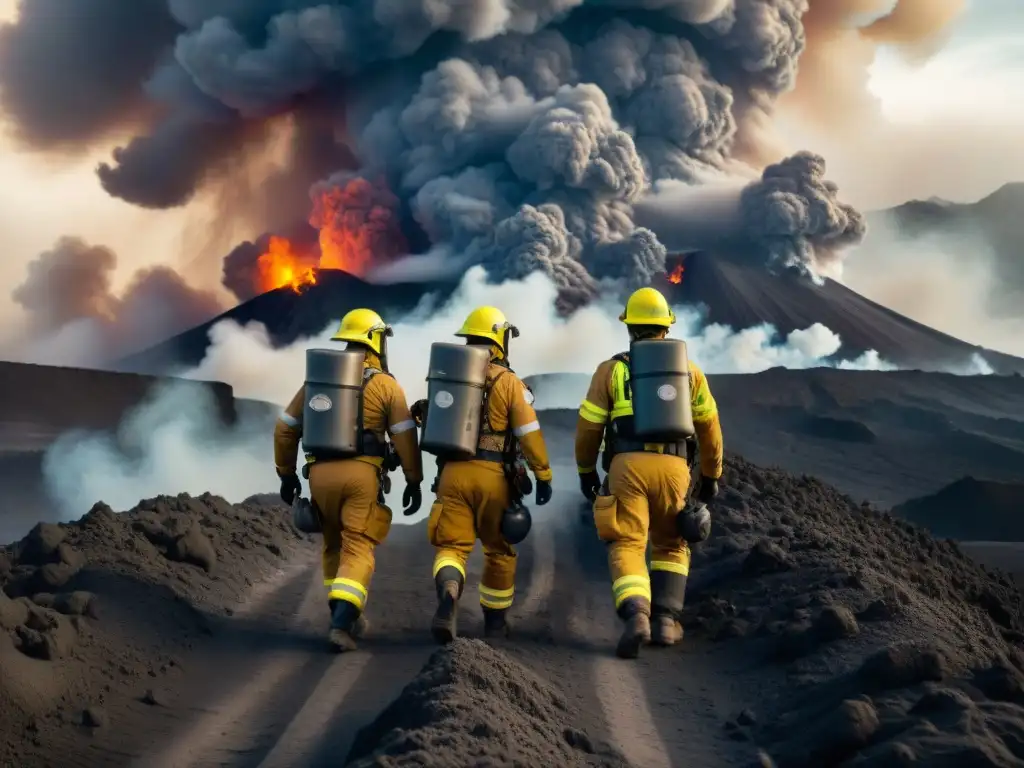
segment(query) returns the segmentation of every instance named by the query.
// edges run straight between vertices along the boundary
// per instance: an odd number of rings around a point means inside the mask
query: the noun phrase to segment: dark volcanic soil
[[[987,481],[965,476],[927,497],[912,499],[893,508],[893,513],[927,528],[938,536],[959,539],[1005,542],[1024,542],[1024,484]]]
[[[962,554],[954,542],[934,540],[925,530],[863,506],[810,478],[797,478],[733,460],[727,471],[727,486],[716,516],[717,535],[696,557],[686,625],[725,643],[745,644],[745,654],[762,663],[784,665],[789,685],[727,726],[762,745],[780,766],[835,766],[856,755],[855,765],[1024,765],[1024,597],[1006,574],[992,574]]]
[[[516,765],[689,766],[1022,766],[1024,758],[1024,598],[1007,577],[975,565],[953,542],[935,540],[926,530],[859,504],[816,480],[763,469],[731,456],[716,511],[714,537],[695,552],[681,649],[647,649],[636,663],[616,660],[611,652],[620,626],[612,613],[604,547],[578,518],[575,491],[558,484],[554,504],[536,511],[534,532],[521,547],[513,637],[485,644],[471,639],[437,652],[426,633],[434,601],[423,526],[396,526],[379,554],[369,609],[371,628],[358,653],[332,657],[322,647],[327,618],[313,548],[291,532],[280,506],[231,506],[211,497],[156,500],[121,518],[100,506],[78,524],[39,529],[17,547],[16,565],[4,579],[8,595],[47,595],[3,600],[0,656],[3,765],[178,766],[338,766],[395,766]],[[481,562],[473,557],[459,624],[463,637],[480,637],[476,587]]]
[[[211,634],[211,619],[234,610],[247,596],[255,582],[277,572],[301,547],[282,506],[230,505],[218,496],[153,498],[122,515],[99,503],[78,522],[68,525],[39,524],[22,541],[0,550],[0,733],[0,765],[54,765],[66,746],[78,748],[83,733],[131,718],[131,711],[158,705],[163,687],[172,685],[191,649]],[[87,751],[74,758],[61,758],[60,765],[113,765],[112,755]]]
[[[628,768],[629,764],[621,754],[593,742],[590,736],[574,727],[571,706],[557,687],[481,641],[458,639],[448,648],[436,651],[417,676],[371,725],[359,733],[345,764],[361,768],[374,766],[456,768],[467,765],[508,766],[600,766],[604,768]]]

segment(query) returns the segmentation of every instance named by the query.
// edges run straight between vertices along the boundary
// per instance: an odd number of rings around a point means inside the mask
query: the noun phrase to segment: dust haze
[[[902,232],[890,215],[874,218],[865,241],[844,264],[842,282],[867,297],[913,319],[958,338],[1005,353],[1024,356],[1024,303],[1009,304],[997,297],[1008,290],[1014,290],[1017,297],[1024,295],[1024,280],[1008,287],[1000,278],[999,255],[995,253],[986,232],[965,228],[958,233],[941,232],[913,235]]]

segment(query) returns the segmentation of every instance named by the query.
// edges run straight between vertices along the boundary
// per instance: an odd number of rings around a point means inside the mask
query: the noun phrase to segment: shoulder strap
[[[611,358],[618,363],[622,363],[626,368],[625,374],[623,378],[623,394],[625,400],[631,400],[631,380],[630,360],[628,351],[616,354]],[[614,383],[616,366],[612,371],[612,380]]]
[[[492,389],[500,378],[512,371],[508,368],[504,368],[485,384],[483,397],[482,408],[483,409],[481,422],[482,430],[493,434],[493,429],[489,417],[489,399]]]

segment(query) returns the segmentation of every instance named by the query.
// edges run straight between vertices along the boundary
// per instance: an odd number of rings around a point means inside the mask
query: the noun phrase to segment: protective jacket
[[[627,620],[637,612],[663,614],[677,621],[681,614],[690,561],[689,547],[680,537],[674,520],[686,502],[690,477],[685,445],[641,444],[631,437],[632,402],[627,358],[621,355],[599,364],[579,412],[575,445],[576,461],[581,474],[595,471],[601,446],[604,441],[608,495],[599,495],[594,502],[594,519],[599,537],[607,543],[615,608]],[[691,409],[698,442],[701,474],[716,479],[722,475],[723,441],[716,404],[702,370],[691,361],[689,365]],[[651,546],[651,566],[649,575],[645,556],[649,537]]]
[[[387,433],[391,436],[408,484],[419,485],[422,481],[422,468],[416,430],[403,389],[391,375],[383,372],[379,356],[368,350],[364,361],[363,410],[364,445],[372,446],[368,454],[346,459],[334,459],[329,456],[307,456],[311,497],[321,516],[323,535],[323,576],[329,602],[346,601],[361,612],[365,605],[375,564],[374,548],[384,541],[390,530],[392,512],[380,499],[380,483]],[[284,410],[275,426],[274,443],[276,468],[279,476],[294,472],[302,429],[305,389],[303,385]]]
[[[580,406],[575,445],[576,459],[580,475],[597,469],[599,452],[604,444],[604,469],[608,472],[613,457],[618,453],[634,452],[638,451],[685,456],[685,446],[670,444],[643,444],[631,438],[632,398],[629,382],[628,353],[622,353],[600,364],[592,378],[587,395]],[[722,475],[723,453],[723,442],[717,407],[704,374],[696,364],[689,361],[691,408],[699,446],[701,474],[716,479]]]
[[[475,459],[444,462],[428,524],[428,538],[436,550],[433,572],[437,581],[455,580],[462,586],[466,577],[465,564],[476,540],[480,540],[484,549],[485,563],[480,585],[480,602],[486,608],[501,609],[510,607],[513,601],[516,552],[501,536],[501,519],[512,498],[504,464],[519,446],[530,469],[538,480],[550,482],[552,477],[547,450],[536,414],[529,401],[532,397],[519,377],[502,361],[495,360],[489,364],[485,389],[484,415]]]

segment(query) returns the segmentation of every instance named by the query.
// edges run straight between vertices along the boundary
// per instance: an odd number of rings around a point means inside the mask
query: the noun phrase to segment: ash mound
[[[1024,484],[981,480],[968,476],[951,483],[934,494],[925,497],[912,499],[893,508],[892,513],[929,529],[937,536],[956,539],[1001,542],[1024,542]]]
[[[229,612],[242,601],[255,580],[278,570],[296,550],[301,538],[291,528],[287,510],[280,505],[232,504],[208,494],[195,498],[185,495],[147,499],[130,511],[118,515],[101,502],[73,524],[38,524],[23,540],[0,549],[0,719],[6,725],[0,741],[0,764],[46,764],[78,730],[100,727],[132,702],[152,700],[156,690],[181,666],[182,658],[197,639],[210,633],[209,617]]]
[[[781,766],[894,765],[1019,765],[1024,756],[1024,596],[1005,574],[991,572],[966,557],[953,541],[937,541],[927,531],[850,499],[816,480],[764,469],[730,457],[715,520],[715,536],[695,553],[684,623],[689,633],[743,648],[740,655],[754,664],[782,666],[786,682],[725,725],[737,739],[753,741],[764,749],[763,763]]]
[[[600,766],[604,768],[629,768],[627,760],[604,745],[595,744],[588,735],[572,726],[573,714],[563,694],[505,654],[478,640],[459,639],[450,646],[435,652],[418,675],[380,716],[358,734],[345,764],[352,767],[389,766],[425,766],[429,768],[454,768],[458,766]]]

